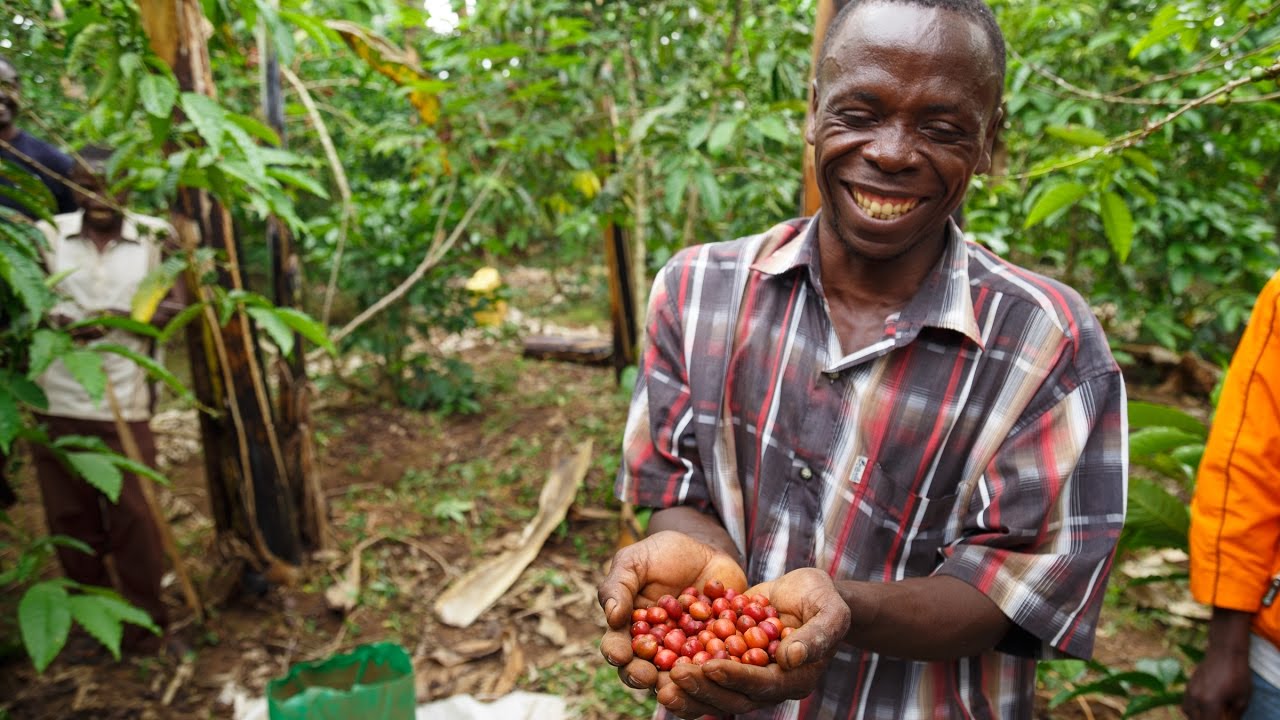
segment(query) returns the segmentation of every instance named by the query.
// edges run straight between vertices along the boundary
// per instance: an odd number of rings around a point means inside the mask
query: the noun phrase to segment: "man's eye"
[[[948,138],[957,138],[964,135],[964,131],[959,127],[946,123],[931,123],[923,127],[925,132],[935,137]]]
[[[867,127],[875,122],[875,116],[870,113],[861,112],[857,113],[849,113],[844,115],[844,119],[847,124],[853,127]]]

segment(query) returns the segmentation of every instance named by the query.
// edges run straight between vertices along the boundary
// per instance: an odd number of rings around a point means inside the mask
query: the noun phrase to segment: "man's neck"
[[[124,218],[121,216],[109,225],[99,226],[83,224],[81,230],[81,235],[91,240],[100,252],[113,242],[122,239],[123,222]]]

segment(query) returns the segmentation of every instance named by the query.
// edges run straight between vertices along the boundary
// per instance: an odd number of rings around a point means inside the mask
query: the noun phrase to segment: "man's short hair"
[[[848,0],[830,23],[821,50],[820,59],[826,57],[832,40],[857,7],[873,3],[909,5],[947,10],[958,13],[977,23],[983,30],[991,47],[998,75],[1000,91],[1002,96],[1006,71],[1006,46],[1003,34],[991,9],[984,0]]]
[[[111,160],[115,152],[113,148],[102,145],[88,145],[75,152],[76,165],[81,169],[95,176],[107,177]]]

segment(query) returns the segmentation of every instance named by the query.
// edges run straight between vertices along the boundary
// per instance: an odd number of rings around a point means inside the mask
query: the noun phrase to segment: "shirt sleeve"
[[[995,649],[1014,654],[1040,658],[1091,657],[1097,621],[1124,518],[1127,488],[1127,425],[1125,391],[1120,371],[1114,367],[1067,390],[1056,383],[1047,391],[1060,397],[1043,412],[1020,423],[990,461],[968,503],[961,538],[944,550],[945,559],[937,573],[961,578],[988,596],[1016,626]]]
[[[684,349],[682,320],[668,283],[680,274],[672,273],[670,264],[657,275],[649,298],[647,341],[640,364],[623,441],[623,459],[616,485],[616,492],[619,499],[641,507],[664,508],[680,505],[693,507],[703,512],[711,511],[711,503],[694,432],[694,410]]]
[[[1280,473],[1280,354],[1280,273],[1272,278],[1259,296],[1225,379],[1200,467],[1191,508],[1191,590],[1198,601],[1231,610],[1257,612],[1277,567],[1277,547],[1280,542],[1280,498],[1276,495]]]

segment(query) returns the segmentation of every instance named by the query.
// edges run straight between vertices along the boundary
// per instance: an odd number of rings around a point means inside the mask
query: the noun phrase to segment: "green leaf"
[[[1166,454],[1177,448],[1189,445],[1203,444],[1203,439],[1193,434],[1175,428],[1159,427],[1147,427],[1130,434],[1129,439],[1130,456],[1135,458],[1142,457],[1149,457],[1161,454]]]
[[[19,435],[23,425],[21,412],[15,398],[6,387],[0,387],[0,448],[6,456],[11,452],[13,440]]]
[[[696,176],[695,180],[706,208],[709,219],[717,219],[721,216],[723,209],[723,199],[720,187],[714,175],[708,170],[704,170]]]
[[[250,316],[266,331],[283,355],[287,356],[291,354],[294,344],[294,332],[273,309],[260,307],[248,307],[245,312]]]
[[[144,477],[158,484],[166,487],[170,485],[169,480],[162,474],[153,468],[121,455],[111,455],[110,457],[113,464],[124,472],[130,472],[140,477]]]
[[[110,650],[116,659],[120,659],[120,647],[123,631],[120,621],[107,609],[106,598],[95,595],[78,595],[68,598],[68,605],[71,617],[91,635]]]
[[[689,173],[683,167],[670,172],[667,176],[664,186],[664,203],[667,210],[673,216],[677,214],[685,200],[685,193],[689,179]]]
[[[1075,182],[1062,182],[1044,191],[1033,206],[1024,223],[1024,229],[1029,228],[1045,220],[1053,214],[1079,202],[1087,193],[1088,189],[1085,185]]]
[[[326,189],[312,177],[288,168],[278,167],[269,167],[265,170],[267,175],[287,185],[301,189],[323,199],[328,199],[329,195]]]
[[[75,322],[66,326],[68,330],[91,327],[97,327],[113,329],[119,329],[145,337],[158,338],[159,330],[148,324],[130,318],[113,315],[104,315]]]
[[[123,480],[122,473],[113,461],[110,455],[103,453],[79,452],[68,452],[65,457],[67,462],[77,474],[81,475],[88,483],[106,495],[111,502],[117,502],[119,497]]]
[[[1105,134],[1095,129],[1079,125],[1063,125],[1059,126],[1047,126],[1044,131],[1049,135],[1076,145],[1087,146],[1106,146],[1109,141]]]
[[[101,353],[110,353],[126,357],[141,367],[149,377],[161,381],[177,395],[185,400],[190,400],[192,397],[190,392],[175,375],[152,357],[139,353],[132,349],[125,346],[112,343],[100,343],[93,346],[93,351]]]
[[[1127,149],[1122,152],[1122,156],[1127,159],[1134,165],[1143,170],[1153,175],[1158,175],[1158,169],[1150,157],[1141,151],[1133,149]]]
[[[225,111],[216,101],[204,95],[197,93],[186,92],[181,94],[181,104],[184,112],[191,121],[200,135],[210,147],[216,150],[220,147],[226,125]]]
[[[1194,435],[1202,442],[1207,436],[1207,428],[1201,420],[1175,407],[1135,400],[1128,402],[1127,412],[1130,430],[1148,427],[1160,427],[1175,428]]]
[[[149,115],[158,118],[169,118],[178,96],[178,87],[173,78],[166,74],[145,74],[138,86],[139,94],[144,108]]]
[[[337,351],[322,325],[305,313],[291,308],[279,307],[274,310],[275,314],[291,328],[313,344],[324,349],[331,355],[336,355]]]
[[[169,321],[161,331],[158,340],[162,343],[168,342],[176,333],[202,314],[205,306],[204,302],[200,302],[190,304]]]
[[[1160,707],[1173,706],[1178,706],[1182,704],[1184,693],[1180,691],[1165,691],[1149,695],[1138,695],[1131,700],[1126,707],[1123,718],[1130,718],[1150,711]]]
[[[22,639],[35,668],[41,673],[51,663],[64,646],[71,624],[67,593],[62,586],[54,582],[41,582],[30,587],[23,596],[18,609],[18,617]]]
[[[720,155],[731,143],[738,126],[737,120],[723,120],[716,124],[710,134],[708,141],[708,151],[713,155]]]
[[[1179,19],[1179,9],[1177,3],[1172,2],[1163,6],[1154,16],[1149,31],[1134,44],[1129,53],[1129,58],[1134,59],[1145,50],[1182,31],[1186,26],[1184,22]]]
[[[1131,249],[1135,228],[1134,220],[1124,200],[1116,193],[1112,191],[1107,191],[1100,197],[1100,214],[1103,220],[1104,230],[1112,248],[1121,263],[1126,261]]]
[[[0,370],[0,383],[10,392],[16,400],[41,410],[48,410],[48,400],[42,388],[30,379],[17,375],[12,375],[6,370]]]
[[[101,355],[91,350],[74,350],[61,356],[62,361],[73,377],[82,385],[89,396],[96,402],[100,402],[103,397],[107,379],[102,367]]]
[[[44,372],[54,359],[71,350],[73,346],[71,338],[65,333],[42,328],[37,330],[33,333],[29,354],[29,360],[28,377],[34,379]]]
[[[781,118],[775,115],[768,115],[754,121],[751,126],[762,135],[785,145],[793,143],[798,136],[789,131]]]
[[[1144,478],[1132,477],[1130,481],[1128,500],[1128,512],[1121,543],[1127,550],[1146,548],[1162,548],[1187,549],[1190,520],[1189,509],[1185,503],[1155,483]]]
[[[44,272],[38,263],[15,247],[7,243],[0,243],[0,277],[13,291],[25,309],[25,314],[30,322],[34,323],[53,305],[54,297],[50,289],[43,284]]]
[[[706,120],[702,120],[692,126],[686,137],[686,143],[689,149],[693,150],[699,147],[702,143],[706,141],[711,129],[711,124]]]
[[[280,137],[274,129],[253,117],[237,113],[227,113],[226,118],[250,135],[270,145],[280,146]]]

